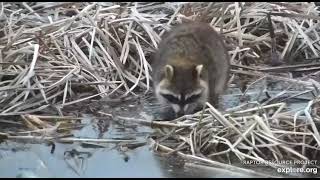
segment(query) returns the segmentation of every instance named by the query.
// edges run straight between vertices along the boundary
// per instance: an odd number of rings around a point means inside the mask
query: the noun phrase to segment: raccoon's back
[[[189,22],[191,23],[186,23],[178,25],[172,28],[172,30],[166,33],[163,37],[162,41],[159,45],[159,52],[162,56],[165,54],[173,55],[177,53],[182,53],[179,55],[183,55],[187,56],[189,55],[198,56],[204,54],[209,57],[212,62],[216,63],[221,62],[221,58],[225,60],[229,58],[221,36],[212,28],[209,24],[200,22]]]

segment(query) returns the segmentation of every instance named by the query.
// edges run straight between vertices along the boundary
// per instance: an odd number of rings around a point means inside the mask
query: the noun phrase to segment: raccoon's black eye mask
[[[195,94],[189,97],[185,100],[186,104],[189,103],[196,101],[199,97],[200,99],[201,94]]]
[[[169,94],[165,94],[161,93],[162,96],[170,102],[174,104],[179,104],[180,100],[179,98],[178,100],[178,98],[174,96]]]
[[[169,94],[165,94],[161,93],[162,96],[170,102],[174,104],[178,104],[182,105],[191,103],[197,100],[201,95],[202,94],[196,94],[191,96],[186,99],[185,98],[184,94],[183,96],[182,94],[181,100],[174,96]]]

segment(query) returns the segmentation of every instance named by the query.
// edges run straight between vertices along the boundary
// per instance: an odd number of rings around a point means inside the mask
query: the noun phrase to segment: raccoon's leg
[[[216,86],[216,80],[215,78],[217,77],[211,77],[209,80],[209,97],[208,99],[209,103],[217,109],[220,107],[218,107],[219,103],[219,95],[220,94],[216,93],[215,84]]]
[[[217,109],[219,108],[219,94],[215,93],[211,91],[210,93],[209,102],[209,103]]]

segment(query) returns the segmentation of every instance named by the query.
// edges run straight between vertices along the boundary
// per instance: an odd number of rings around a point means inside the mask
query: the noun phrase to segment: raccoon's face
[[[189,114],[198,108],[203,106],[208,99],[208,77],[207,71],[202,70],[204,69],[203,65],[177,66],[167,65],[164,67],[162,79],[155,86],[155,92],[158,99],[161,103],[170,105],[173,109],[177,117],[185,114]]]

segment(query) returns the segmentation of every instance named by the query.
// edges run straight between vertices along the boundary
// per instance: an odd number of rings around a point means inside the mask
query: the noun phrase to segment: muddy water
[[[62,144],[56,143],[55,150],[51,153],[51,147],[44,144],[27,144],[12,142],[0,143],[0,177],[254,177],[253,175],[234,172],[226,170],[208,170],[201,168],[194,168],[183,166],[183,160],[172,157],[168,159],[155,154],[149,147],[148,143],[133,149],[127,149],[115,144],[108,144],[103,147],[89,146],[84,146],[77,143],[69,144]],[[80,130],[74,131],[75,136],[83,138],[135,139],[144,144],[148,135],[154,131],[150,128],[133,123],[120,121],[113,117],[120,115],[124,117],[137,118],[141,118],[151,120],[161,116],[155,112],[155,109],[159,109],[151,93],[140,98],[134,98],[125,102],[117,103],[102,100],[98,102],[100,106],[96,111],[105,112],[104,118],[96,118],[97,114],[83,114],[86,126]],[[222,98],[222,103],[224,108],[233,107],[239,104],[238,90],[234,89],[230,89]],[[249,92],[247,97],[252,98],[258,94],[254,92]],[[259,169],[257,166],[258,171],[264,172],[263,166]],[[304,104],[294,104],[299,107]]]

